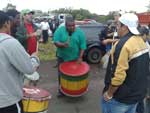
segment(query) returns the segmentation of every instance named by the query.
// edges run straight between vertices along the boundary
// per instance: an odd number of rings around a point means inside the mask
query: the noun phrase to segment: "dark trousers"
[[[148,99],[146,99],[145,102],[145,113],[150,113],[150,98]]]
[[[60,64],[64,62],[64,60],[62,58],[58,57],[57,56],[58,69],[58,89],[60,93],[60,88],[61,82],[60,84],[61,80],[60,79],[62,74],[59,68]]]
[[[44,30],[42,31],[43,39],[43,43],[46,43],[48,40],[48,30]]]
[[[23,108],[22,101],[19,101],[19,102],[10,106],[2,108],[0,108],[0,113],[24,113],[23,110]]]

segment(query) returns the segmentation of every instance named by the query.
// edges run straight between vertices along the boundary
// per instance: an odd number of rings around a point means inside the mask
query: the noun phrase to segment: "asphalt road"
[[[57,90],[58,86],[57,75],[57,68],[54,68],[56,62],[54,59],[53,61],[43,62],[42,61],[38,71],[41,77],[41,78],[38,83],[37,86],[38,87],[45,89],[49,91],[52,97],[49,102],[49,105],[47,113],[101,113],[100,103],[102,88],[103,90],[103,83],[105,70],[101,68],[99,64],[93,65],[95,64],[90,65],[89,80],[89,85],[87,93],[80,97],[66,97],[68,96],[62,97],[57,98]]]

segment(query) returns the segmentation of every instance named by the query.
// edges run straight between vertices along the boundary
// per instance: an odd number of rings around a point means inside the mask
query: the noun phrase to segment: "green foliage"
[[[44,43],[39,43],[39,57],[41,61],[48,61],[54,59],[56,59],[56,48],[52,41],[51,37],[48,42],[49,43],[43,44]]]
[[[147,11],[150,12],[150,0],[149,3],[146,7],[147,7]]]
[[[70,8],[66,9],[68,8],[61,8],[57,10],[53,10],[52,13],[60,14],[61,13],[72,14],[75,19],[78,20],[89,19],[93,19],[99,22],[104,23],[108,20],[111,19],[112,19],[112,13],[109,15],[99,15],[90,13],[88,10],[80,8],[81,9],[76,9],[74,10]]]

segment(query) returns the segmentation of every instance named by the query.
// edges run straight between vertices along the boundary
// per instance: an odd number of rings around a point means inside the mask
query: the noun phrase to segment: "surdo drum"
[[[76,61],[73,61],[69,62],[65,62],[61,64],[60,65],[59,69],[62,74],[61,73],[60,81],[61,87],[60,85],[61,92],[68,96],[75,97],[81,96],[87,91],[88,87],[88,83],[89,83],[88,79],[89,65],[85,62],[80,63],[82,64],[77,64],[77,62]]]

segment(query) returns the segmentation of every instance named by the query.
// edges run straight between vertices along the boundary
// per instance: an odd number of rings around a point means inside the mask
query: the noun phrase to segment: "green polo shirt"
[[[77,60],[80,54],[80,50],[85,50],[86,48],[86,42],[85,35],[81,29],[77,27],[76,28],[74,32],[71,36],[69,36],[67,31],[65,27],[66,26],[62,26],[60,27],[56,30],[54,34],[54,39],[52,40],[56,43],[57,42],[63,42],[61,43],[67,42],[69,45],[69,47],[65,48],[59,48],[58,46],[57,51],[57,56],[62,58],[65,61]]]

